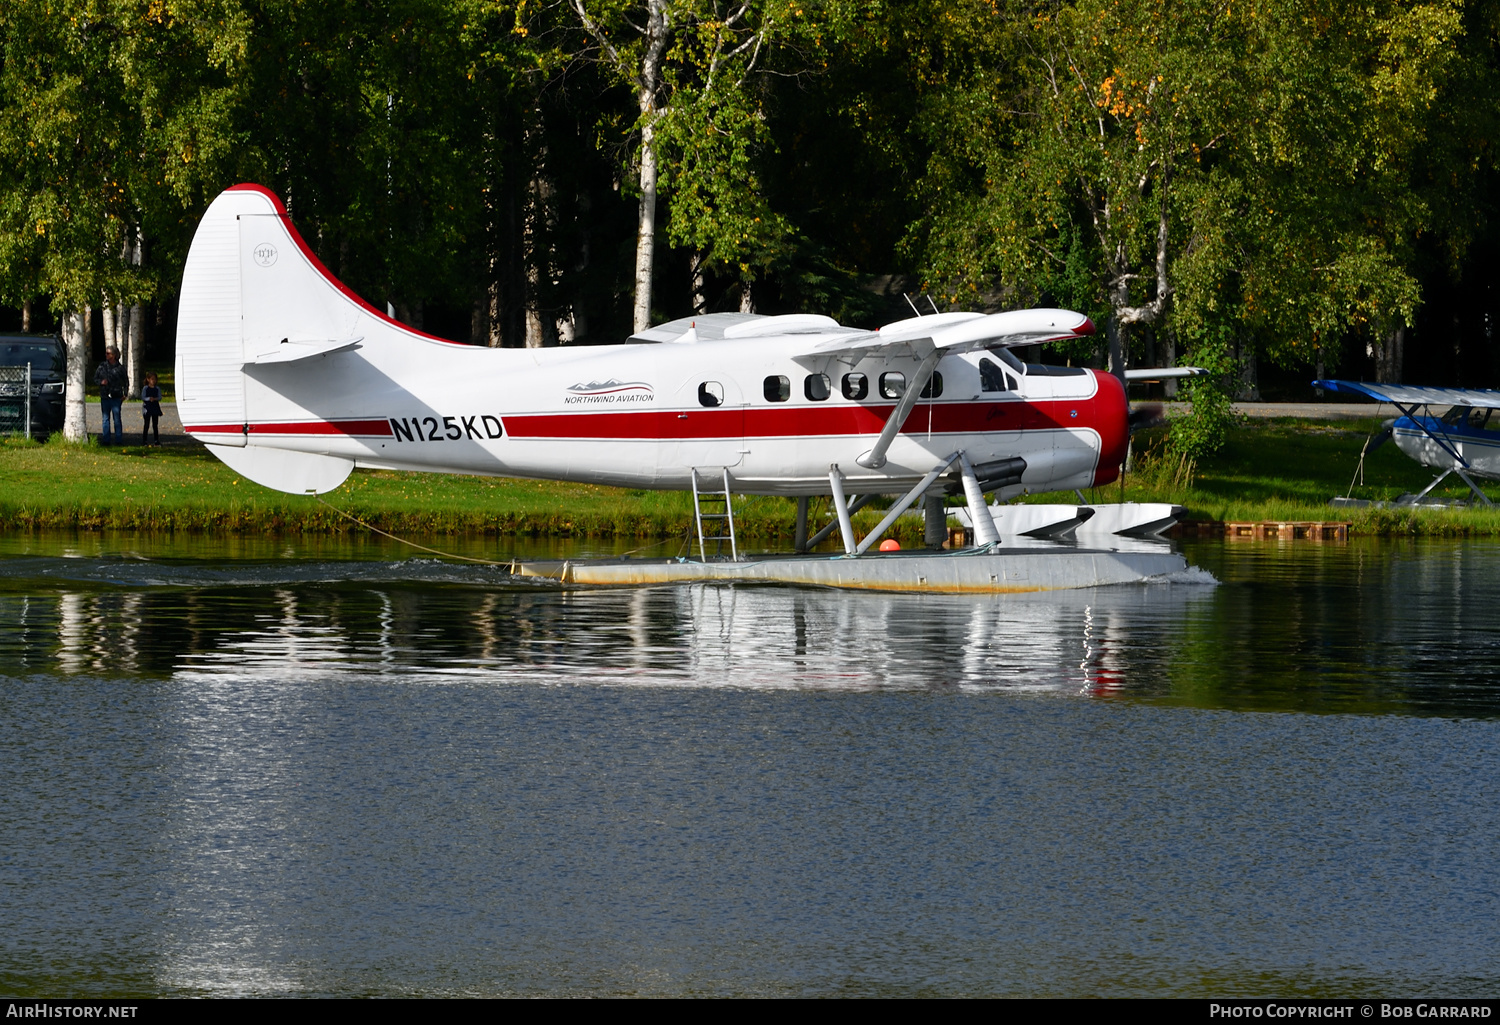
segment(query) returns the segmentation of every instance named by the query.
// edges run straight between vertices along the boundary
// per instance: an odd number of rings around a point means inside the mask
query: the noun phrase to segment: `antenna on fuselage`
[[[915,315],[919,318],[923,316],[919,309],[908,294],[902,291],[903,300],[904,298],[912,309]]]
[[[935,304],[935,301],[931,298],[930,294],[925,296],[928,300],[931,307],[935,315],[939,314],[939,311]]]

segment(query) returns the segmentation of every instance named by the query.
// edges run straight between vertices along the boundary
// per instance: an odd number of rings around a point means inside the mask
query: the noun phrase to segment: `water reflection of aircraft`
[[[181,294],[176,371],[178,407],[185,429],[237,472],[263,485],[292,493],[328,492],[359,467],[555,479],[631,487],[728,493],[831,496],[846,549],[855,549],[847,514],[874,495],[905,493],[889,519],[924,498],[931,518],[947,520],[937,495],[962,491],[979,520],[978,541],[995,540],[982,495],[1098,486],[1117,479],[1133,419],[1154,418],[1156,410],[1129,411],[1122,381],[1101,371],[1023,363],[1011,349],[1094,333],[1088,317],[1064,310],[937,314],[900,321],[873,331],[845,327],[822,315],[711,314],[668,323],[634,334],[626,344],[532,350],[504,350],[451,343],[405,327],[364,302],[327,271],[299,236],[278,198],[260,186],[238,185],[221,194],[204,214],[187,259]],[[1181,370],[1136,372],[1144,378],[1187,374]]]
[[[1319,380],[1313,386],[1332,391],[1364,396],[1394,406],[1402,415],[1384,422],[1382,430],[1368,439],[1361,453],[1361,459],[1392,439],[1400,450],[1421,464],[1442,471],[1421,493],[1397,500],[1399,504],[1418,503],[1451,474],[1459,477],[1486,507],[1493,504],[1471,478],[1478,477],[1500,480],[1500,418],[1492,415],[1500,405],[1500,390],[1425,387],[1394,384],[1371,384],[1334,380]],[[1434,407],[1448,407],[1444,412],[1434,413]]]

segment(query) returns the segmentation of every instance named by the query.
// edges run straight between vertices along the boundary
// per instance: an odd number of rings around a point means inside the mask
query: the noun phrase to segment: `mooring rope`
[[[403,538],[376,527],[327,502],[315,492],[309,492],[317,502],[341,516],[369,530],[398,542],[442,557],[493,566],[509,567],[513,573],[516,560],[498,561],[469,557],[441,551]],[[623,557],[676,541],[675,536],[621,553]],[[690,544],[691,540],[690,532],[683,544]]]
[[[504,562],[463,556],[434,549],[397,536],[367,523],[327,502],[319,495],[312,491],[312,496],[319,503],[341,516],[367,529],[401,543],[442,557],[493,566],[511,567],[513,570],[514,562]]]

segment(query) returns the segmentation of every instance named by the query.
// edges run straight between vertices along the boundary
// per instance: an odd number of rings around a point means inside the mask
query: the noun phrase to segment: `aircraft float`
[[[535,349],[496,349],[445,341],[400,324],[359,297],[329,272],[300,237],[278,197],[259,185],[241,184],[224,191],[207,209],[190,248],[181,288],[175,382],[184,429],[234,470],[263,486],[295,494],[330,492],[357,467],[565,480],[633,488],[692,490],[699,513],[699,553],[715,533],[704,520],[727,521],[733,551],[730,492],[798,497],[800,551],[838,528],[848,554],[862,553],[913,503],[963,491],[981,546],[1000,539],[983,496],[1104,486],[1121,473],[1133,419],[1121,380],[1098,370],[1025,364],[1010,349],[1092,334],[1089,318],[1066,310],[1034,309],[992,314],[938,312],[863,331],[818,315],[708,314],[662,324],[631,336],[624,344]],[[901,494],[881,526],[862,540],[854,536],[849,517],[870,496]],[[836,517],[820,535],[805,537],[806,498],[830,495]]]
[[[1491,415],[1500,405],[1500,390],[1445,388],[1376,383],[1370,384],[1338,380],[1318,380],[1312,386],[1335,392],[1357,395],[1394,406],[1402,415],[1384,422],[1380,431],[1367,440],[1361,451],[1360,466],[1367,455],[1389,441],[1418,463],[1441,471],[1429,485],[1415,496],[1402,496],[1396,504],[1420,504],[1448,475],[1456,475],[1469,487],[1474,497],[1487,507],[1494,504],[1475,483],[1473,477],[1500,480],[1500,419]],[[1434,408],[1449,407],[1439,414]]]

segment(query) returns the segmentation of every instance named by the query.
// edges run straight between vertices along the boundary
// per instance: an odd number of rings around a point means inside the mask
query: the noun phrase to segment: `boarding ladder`
[[[726,468],[722,472],[722,490],[705,488],[706,481],[700,479],[698,470],[694,468],[691,472],[696,523],[701,560],[707,562],[707,544],[712,541],[716,546],[715,557],[722,557],[725,540],[729,543],[731,560],[738,561],[728,473]]]

